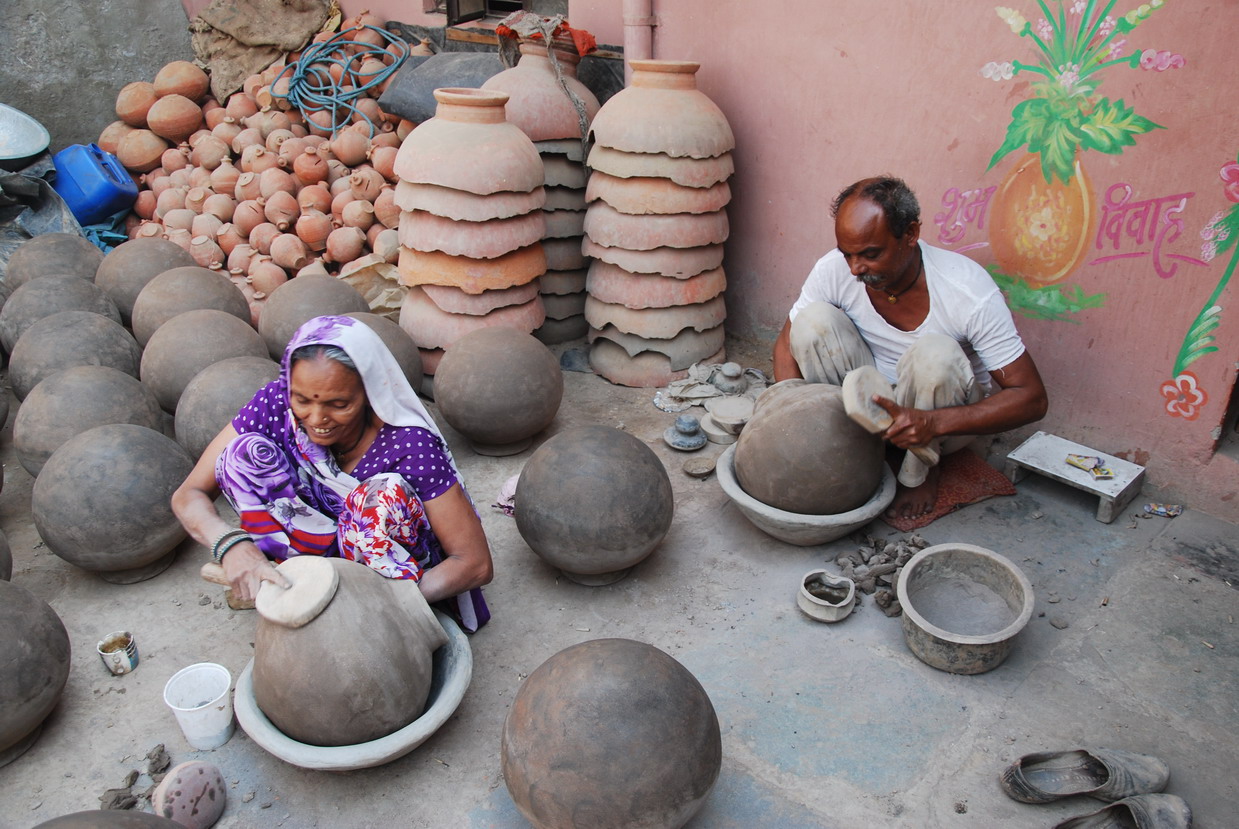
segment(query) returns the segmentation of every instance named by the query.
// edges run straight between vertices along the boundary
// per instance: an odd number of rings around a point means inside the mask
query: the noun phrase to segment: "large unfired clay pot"
[[[140,379],[150,387],[164,410],[174,414],[181,394],[192,379],[205,368],[227,358],[241,356],[261,357],[267,355],[267,345],[247,321],[220,310],[200,309],[185,312],[169,320],[152,335],[143,353],[140,368]]]
[[[723,323],[726,313],[723,297],[719,296],[702,303],[655,308],[633,309],[621,304],[604,303],[590,295],[585,302],[583,313],[591,326],[600,330],[612,326],[622,332],[648,339],[669,339],[688,329],[703,331],[715,328]]]
[[[685,187],[666,178],[650,177],[620,178],[596,171],[590,176],[586,191],[587,201],[602,200],[617,211],[627,214],[644,214],[707,213],[723,209],[730,202],[730,189],[725,181],[703,188]]]
[[[649,250],[631,250],[619,247],[607,247],[594,242],[587,236],[582,240],[581,251],[586,256],[612,264],[630,273],[659,275],[678,278],[687,278],[722,266],[724,247],[720,244],[686,248],[660,247]]]
[[[345,315],[363,322],[379,336],[392,354],[412,388],[416,391],[420,388],[424,372],[418,347],[398,323],[387,317],[369,312],[350,312]]]
[[[25,331],[14,346],[9,363],[9,379],[17,399],[24,399],[39,382],[55,373],[77,365],[102,365],[111,367],[135,377],[139,374],[141,351],[131,334],[115,321],[89,311],[63,311],[35,322]]]
[[[631,829],[677,829],[687,823],[703,805],[719,775],[722,758],[721,733],[715,709],[700,682],[676,660],[654,646],[627,639],[599,639],[576,644],[557,653],[533,671],[517,691],[503,726],[501,750],[504,781],[517,808],[538,829]]]
[[[99,810],[72,813],[38,824],[34,829],[184,829],[183,825],[172,820],[151,813],[132,811]]]
[[[24,242],[14,249],[5,269],[4,284],[9,291],[15,290],[27,281],[42,276],[57,274],[72,275],[88,281],[93,281],[97,270],[104,257],[103,251],[80,235],[68,233],[54,232],[42,234]]]
[[[266,356],[238,356],[222,360],[204,368],[189,381],[179,398],[175,414],[175,433],[177,442],[196,460],[212,440],[231,422],[241,407],[248,403],[259,389],[279,376],[280,365]]]
[[[446,254],[481,259],[492,259],[538,242],[544,237],[546,226],[542,210],[535,210],[523,215],[505,219],[494,219],[478,222],[468,222],[445,218],[426,211],[401,211],[398,231],[400,245],[420,251],[440,251]]]
[[[116,305],[109,296],[92,282],[68,275],[55,275],[34,278],[17,288],[0,309],[0,344],[10,353],[21,335],[34,322],[61,311],[76,310],[89,311],[120,323],[121,317]]]
[[[323,315],[341,315],[353,312],[368,312],[370,308],[364,297],[351,285],[332,276],[321,274],[304,274],[281,285],[269,296],[259,321],[259,331],[266,344],[270,358],[277,361],[281,359],[286,346],[299,327],[312,318]]]
[[[69,673],[71,648],[67,632],[59,617],[49,605],[20,586],[0,580],[0,629],[5,633],[0,638],[0,727],[0,768],[20,756],[38,737],[44,720],[57,704]]]
[[[582,137],[578,110],[558,80],[546,47],[523,42],[520,46],[521,57],[517,65],[493,76],[483,83],[482,89],[500,91],[510,96],[505,108],[507,120],[517,126],[533,141],[551,140]],[[582,102],[586,126],[599,109],[599,103],[595,95],[575,77],[563,73],[563,84]]]
[[[621,178],[642,177],[666,178],[678,185],[687,187],[706,188],[727,180],[734,172],[734,164],[730,152],[716,158],[699,159],[693,158],[675,158],[662,152],[642,153],[630,153],[612,149],[601,145],[593,145],[589,157],[589,166],[595,171]]]
[[[548,270],[547,257],[542,243],[536,243],[492,259],[481,259],[452,255],[437,251],[424,252],[401,246],[398,263],[400,283],[407,286],[431,284],[458,288],[466,293],[477,294],[487,290],[501,290],[529,283]]]
[[[398,181],[395,190],[395,204],[404,211],[418,210],[459,221],[480,222],[495,219],[503,219],[521,215],[543,208],[549,196],[545,188],[540,187],[528,192],[500,192],[487,195],[480,195],[435,185]]]
[[[869,501],[881,481],[884,452],[880,437],[872,435],[849,418],[844,409],[840,387],[794,380],[773,385],[759,397],[753,416],[740,434],[735,453],[736,478],[745,492],[762,502],[791,513],[826,515],[848,512]]]
[[[50,376],[35,386],[18,409],[13,428],[13,441],[20,463],[32,477],[37,477],[51,454],[70,439],[91,428],[111,423],[129,423],[158,431],[162,430],[163,414],[153,392],[140,381],[125,373],[107,366],[75,366]]]
[[[67,441],[49,457],[32,489],[31,508],[36,530],[51,551],[72,564],[116,582],[127,583],[156,575],[171,563],[176,545],[185,538],[185,531],[172,512],[169,498],[191,470],[193,463],[177,442],[149,428],[128,424],[108,424],[88,430]]]
[[[517,487],[516,523],[521,536],[541,558],[573,580],[587,584],[607,584],[619,579],[656,549],[670,527],[675,509],[669,477],[661,461],[649,447],[630,434],[608,426],[589,426],[560,432],[537,449],[522,471]]]
[[[726,287],[726,278],[723,268],[718,268],[684,279],[670,278],[655,274],[632,274],[615,265],[596,260],[589,267],[586,289],[591,297],[605,303],[621,304],[631,308],[660,308],[705,302],[720,295]]]
[[[691,248],[720,244],[728,239],[729,225],[725,210],[696,214],[690,213],[634,215],[619,212],[603,201],[599,200],[592,203],[585,214],[584,231],[594,243],[606,247],[618,247],[633,251],[646,251],[659,248]]]
[[[414,581],[390,580],[362,564],[337,557],[307,563],[330,562],[340,579],[334,595],[323,611],[302,627],[288,628],[260,616],[254,646],[253,688],[258,707],[276,727],[293,740],[317,746],[342,746],[372,741],[400,729],[422,714],[430,688],[433,652],[449,640]],[[284,564],[294,585],[306,562],[293,558]]]
[[[687,366],[674,369],[671,358],[659,351],[645,350],[630,355],[623,346],[604,337],[595,337],[592,331],[589,358],[591,368],[600,376],[614,384],[637,388],[652,388],[663,387],[676,380],[684,379],[688,374]],[[726,360],[725,348],[720,344],[717,351],[699,360],[706,364],[722,363]]]
[[[478,454],[510,455],[527,449],[534,436],[551,424],[558,410],[563,395],[563,379],[558,360],[550,350],[530,334],[503,328],[486,328],[466,334],[447,348],[435,374],[435,400],[448,423],[468,438]]]
[[[443,311],[417,286],[411,286],[406,294],[401,306],[399,324],[419,347],[424,349],[447,348],[469,332],[491,327],[507,328],[529,334],[545,321],[545,312],[541,297],[537,294],[526,303],[502,307],[483,315],[455,314]]]
[[[214,309],[228,313],[247,323],[251,318],[248,302],[236,285],[223,273],[197,266],[173,268],[158,275],[145,286],[135,300],[132,311],[132,331],[139,344],[145,347],[156,330],[166,322],[184,312],[201,309]]]
[[[122,319],[126,324],[130,323],[133,306],[138,295],[148,282],[160,274],[172,268],[192,266],[196,264],[190,253],[173,242],[159,238],[139,238],[122,243],[105,256],[96,273],[95,283],[111,297],[119,309]]]

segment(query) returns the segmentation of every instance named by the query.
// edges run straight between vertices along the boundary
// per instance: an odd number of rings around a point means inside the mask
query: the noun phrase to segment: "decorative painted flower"
[[[1201,408],[1208,402],[1208,395],[1198,385],[1198,380],[1193,373],[1184,371],[1173,379],[1162,384],[1160,390],[1166,401],[1166,410],[1168,414],[1190,421],[1197,419]]]
[[[1146,49],[1140,55],[1140,68],[1146,71],[1164,71],[1171,68],[1182,68],[1186,62],[1182,55],[1163,50]]]
[[[1226,197],[1232,202],[1239,203],[1239,162],[1234,161],[1230,161],[1220,169],[1219,174],[1222,180]]]
[[[981,70],[981,75],[997,82],[1012,79],[1014,68],[1010,62],[1000,62],[990,61],[983,66]]]
[[[1047,241],[1056,234],[1056,215],[1054,210],[1051,206],[1047,206],[1038,211],[1029,215],[1028,232],[1042,242]]]

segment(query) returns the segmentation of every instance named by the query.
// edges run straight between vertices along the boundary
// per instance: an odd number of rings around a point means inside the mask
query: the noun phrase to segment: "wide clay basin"
[[[439,251],[450,255],[484,259],[493,259],[541,240],[547,231],[543,210],[536,210],[523,215],[505,219],[496,219],[480,222],[471,222],[448,219],[425,211],[401,211],[398,233],[401,246],[424,252]]]
[[[504,289],[529,283],[547,270],[547,260],[541,243],[536,243],[493,259],[479,259],[452,255],[440,252],[424,252],[401,246],[398,267],[401,284],[408,286],[430,284],[456,287],[468,293],[479,294],[485,290]]]
[[[704,302],[721,294],[727,286],[724,269],[718,268],[684,279],[658,275],[630,273],[615,265],[595,259],[590,265],[585,286],[590,295],[601,302],[624,305],[630,308],[663,308],[678,305],[688,305]],[[546,293],[545,279],[542,289]]]
[[[476,222],[510,218],[543,208],[547,202],[548,192],[543,186],[528,192],[499,192],[487,195],[479,195],[460,190],[429,184],[416,184],[405,181],[398,181],[395,188],[394,203],[402,210],[408,211],[419,210],[454,220]]]
[[[603,201],[595,201],[589,206],[584,223],[584,231],[594,243],[608,247],[618,247],[633,251],[644,251],[664,247],[684,249],[724,243],[728,236],[729,228],[726,211],[698,214],[685,213],[632,215],[618,212]]]
[[[725,181],[734,173],[734,164],[730,152],[715,158],[698,159],[694,158],[675,158],[662,152],[636,153],[625,152],[596,144],[589,152],[589,166],[595,171],[622,178],[641,177],[656,177],[669,179],[678,185],[703,188]]]
[[[659,275],[678,278],[687,278],[721,266],[725,249],[721,244],[690,248],[680,248],[664,247],[641,251],[630,250],[622,247],[607,247],[596,243],[586,235],[581,242],[581,252],[586,256],[612,264],[630,273]]]
[[[401,306],[399,323],[418,347],[427,349],[448,348],[460,337],[479,328],[494,326],[511,328],[528,334],[541,325],[546,317],[540,294],[527,303],[497,309],[486,315],[450,314],[438,308],[418,286],[409,289]]]
[[[727,182],[720,182],[709,187],[698,188],[682,186],[666,178],[646,177],[621,178],[596,171],[590,177],[586,190],[586,201],[602,200],[620,213],[641,214],[709,213],[721,210],[729,203],[731,195]]]
[[[612,325],[622,332],[650,339],[669,339],[688,329],[703,331],[722,325],[726,317],[726,309],[722,296],[698,304],[673,306],[662,308],[632,309],[620,304],[608,304],[590,295],[584,306],[584,314],[592,327],[600,330]]]

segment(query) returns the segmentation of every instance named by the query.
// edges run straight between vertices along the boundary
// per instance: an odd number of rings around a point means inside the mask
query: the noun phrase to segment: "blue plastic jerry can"
[[[95,224],[131,206],[137,198],[139,188],[115,155],[106,152],[94,143],[87,145],[72,145],[55,154],[52,159],[57,172],[53,187],[68,205],[75,218],[84,226]]]

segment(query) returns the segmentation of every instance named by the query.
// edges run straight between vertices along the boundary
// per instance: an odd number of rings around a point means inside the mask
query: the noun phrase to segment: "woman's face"
[[[325,446],[342,445],[347,446],[357,441],[366,427],[366,397],[363,384],[358,374],[336,361],[325,357],[294,362],[290,375],[290,402],[294,415],[313,443]]]

